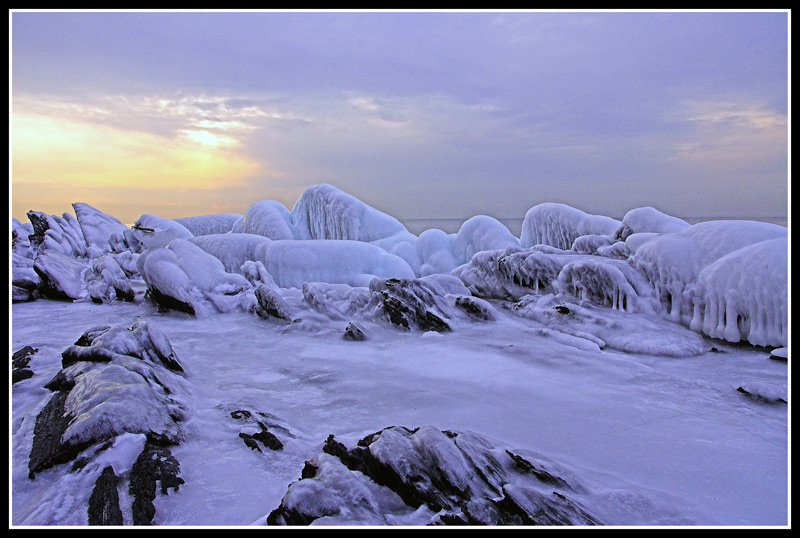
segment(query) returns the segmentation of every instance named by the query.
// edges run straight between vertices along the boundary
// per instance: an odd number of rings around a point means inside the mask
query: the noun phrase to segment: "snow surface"
[[[111,464],[123,486],[147,433],[181,440],[170,448],[186,483],[176,491],[156,496],[156,525],[260,525],[280,503],[324,515],[316,524],[424,524],[439,516],[424,507],[414,510],[383,488],[330,462],[319,449],[331,433],[352,447],[359,438],[391,426],[421,427],[413,441],[429,463],[446,462],[444,482],[467,487],[471,479],[442,432],[458,431],[492,445],[535,454],[581,482],[580,501],[598,520],[610,525],[785,525],[788,520],[788,229],[754,221],[714,221],[692,225],[648,207],[631,210],[621,222],[558,204],[539,204],[527,212],[520,240],[492,216],[472,216],[453,235],[434,228],[413,236],[398,220],[324,183],[307,189],[290,211],[272,199],[254,203],[242,216],[227,213],[172,220],[144,213],[131,228],[87,204],[72,204],[77,217],[29,211],[30,224],[11,220],[11,353],[28,345],[37,348],[27,365],[35,375],[13,383],[11,423],[12,525],[86,525],[86,503],[104,464]],[[74,463],[60,464],[27,478],[35,421],[53,394],[43,386],[57,374],[76,381],[64,404],[71,418],[64,440],[109,442],[86,447]],[[406,440],[388,434],[373,449],[400,471],[406,463],[396,451]],[[174,352],[188,375],[177,382],[154,372]],[[535,505],[537,493],[507,482],[502,493],[520,505]],[[97,338],[107,347],[94,358],[91,349],[72,344],[89,329],[98,333],[117,327]],[[265,433],[276,434],[282,449],[252,449]],[[306,461],[318,463],[318,480],[298,482]],[[332,511],[326,488],[350,500]],[[120,487],[120,506],[128,514],[133,499]],[[76,363],[62,369],[62,352],[68,349]],[[365,339],[350,342],[344,335],[360,331]]]

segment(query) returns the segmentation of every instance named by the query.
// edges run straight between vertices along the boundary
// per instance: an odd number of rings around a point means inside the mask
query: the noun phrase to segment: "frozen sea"
[[[501,444],[541,454],[579,477],[586,489],[580,501],[605,525],[640,525],[783,526],[788,524],[788,406],[754,400],[737,391],[740,386],[765,386],[784,394],[788,388],[787,363],[771,360],[766,349],[708,340],[716,350],[689,359],[577,348],[537,330],[537,322],[512,315],[497,304],[501,316],[496,322],[467,324],[450,333],[402,332],[383,324],[363,324],[371,339],[362,343],[342,340],[343,321],[305,327],[283,326],[240,311],[197,318],[177,312],[159,312],[156,306],[42,300],[11,305],[11,351],[30,345],[39,349],[29,364],[35,375],[13,385],[10,397],[11,525],[86,525],[86,504],[95,476],[69,473],[69,465],[56,466],[28,479],[27,463],[36,415],[51,396],[42,386],[61,369],[61,353],[88,328],[99,325],[131,326],[137,320],[147,320],[166,334],[185,368],[191,388],[187,397],[186,441],[173,448],[185,483],[178,491],[156,497],[154,525],[233,526],[261,525],[300,475],[304,462],[319,452],[327,435],[353,439],[393,425],[477,432]],[[260,453],[245,447],[224,411],[232,406],[257,409],[274,416],[294,435],[282,451]],[[291,306],[302,309],[300,297],[287,296]]]

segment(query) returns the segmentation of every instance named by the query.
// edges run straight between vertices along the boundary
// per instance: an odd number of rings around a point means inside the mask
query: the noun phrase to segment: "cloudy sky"
[[[620,217],[632,208],[650,205],[679,217],[786,217],[788,198],[788,12],[689,13],[617,12],[215,12],[211,13],[127,12],[12,12],[11,17],[11,212],[23,223],[30,208],[58,215],[71,209],[70,202],[86,202],[129,223],[145,212],[170,217],[243,211],[255,201],[274,198],[290,208],[308,185],[330,183],[399,218],[465,218],[477,214],[521,218],[529,207],[545,201],[563,202],[588,212]]]

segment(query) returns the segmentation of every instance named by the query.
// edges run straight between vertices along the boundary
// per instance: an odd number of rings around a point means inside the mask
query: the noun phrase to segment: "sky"
[[[85,202],[130,224],[144,212],[171,218],[218,213],[242,213],[254,202],[273,198],[290,208],[309,185],[330,183],[399,219],[466,218],[478,214],[521,219],[529,208],[543,202],[562,202],[587,212],[620,218],[630,209],[647,205],[679,217],[787,217],[788,208],[789,71],[788,12],[545,12],[523,11],[438,12],[63,12],[11,11],[10,212],[24,223],[29,209],[59,214],[72,211],[71,202]]]

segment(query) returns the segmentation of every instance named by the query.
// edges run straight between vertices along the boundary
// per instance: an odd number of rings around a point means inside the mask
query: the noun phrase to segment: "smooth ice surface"
[[[768,351],[713,342],[715,349],[684,359],[604,349],[535,320],[517,316],[497,302],[498,321],[459,325],[455,331],[430,338],[419,332],[401,332],[379,323],[362,322],[371,339],[350,343],[340,338],[347,320],[321,322],[310,333],[299,324],[278,325],[240,311],[199,318],[159,311],[152,305],[69,303],[43,300],[12,305],[11,349],[31,345],[39,349],[29,364],[36,375],[13,385],[11,423],[11,524],[85,524],[86,499],[104,462],[112,462],[118,472],[126,472],[141,447],[141,436],[126,434],[115,439],[115,448],[97,454],[81,471],[69,472],[70,465],[55,466],[28,480],[27,463],[35,415],[51,395],[42,385],[60,369],[60,353],[89,327],[104,324],[130,326],[137,317],[157,327],[166,335],[189,372],[186,391],[175,390],[185,407],[184,442],[172,448],[186,483],[178,491],[156,497],[156,525],[261,525],[330,433],[354,445],[359,437],[391,425],[472,431],[496,440],[496,445],[537,453],[579,478],[587,493],[580,501],[605,523],[622,525],[787,525],[788,468],[787,405],[766,403],[737,391],[739,386],[769,395],[786,395],[787,363],[769,359]],[[238,435],[244,424],[231,418],[229,410],[244,408],[266,412],[291,435],[274,430],[285,442],[284,450],[259,452],[247,448]],[[284,296],[299,318],[318,319],[299,293]],[[635,336],[640,326],[631,315],[619,312],[613,322]],[[389,497],[381,505],[404,516],[398,522],[422,521]],[[339,476],[354,489],[353,476]]]

